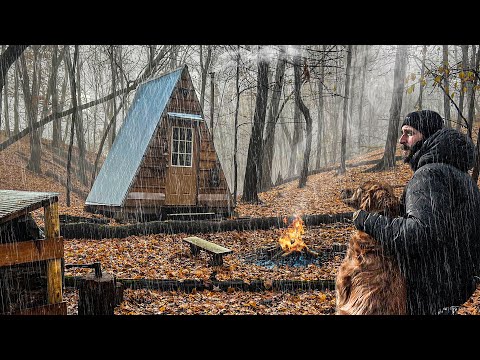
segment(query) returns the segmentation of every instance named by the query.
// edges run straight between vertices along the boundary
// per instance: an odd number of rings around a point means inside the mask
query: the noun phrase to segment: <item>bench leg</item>
[[[219,266],[223,265],[223,255],[219,254],[213,254],[212,257],[212,262],[211,262],[213,266]]]
[[[191,253],[193,256],[197,256],[199,254],[200,250],[198,247],[192,244],[190,244],[190,249]]]

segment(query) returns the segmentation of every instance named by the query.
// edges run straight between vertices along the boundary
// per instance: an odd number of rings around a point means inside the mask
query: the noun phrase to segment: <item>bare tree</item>
[[[71,163],[73,147],[75,128],[77,121],[77,117],[78,111],[77,102],[75,73],[77,65],[78,55],[78,45],[75,45],[74,55],[73,60],[73,65],[70,56],[68,48],[67,46],[66,50],[66,54],[65,58],[67,67],[69,71],[70,85],[72,102],[72,106],[75,110],[72,115],[71,127],[70,132],[70,139],[68,151],[67,162],[67,170],[66,193],[66,203],[69,208],[71,202],[70,198],[71,186]]]
[[[20,71],[19,62],[15,62],[14,83],[14,102],[13,106],[14,114],[14,129],[13,134],[16,135],[19,133],[19,125],[20,121],[19,110],[19,95],[18,91],[19,87],[19,81]]]
[[[305,187],[307,180],[310,156],[312,139],[312,126],[313,122],[308,107],[304,103],[302,99],[301,90],[302,83],[301,74],[301,55],[300,50],[294,57],[294,77],[295,97],[295,101],[298,108],[302,113],[305,119],[306,125],[306,140],[305,149],[302,166],[300,174],[299,183],[298,187],[301,188]]]
[[[269,65],[267,61],[261,58],[260,58],[258,62],[257,93],[255,110],[249,144],[246,168],[245,173],[242,200],[251,203],[258,203],[259,177],[261,173],[261,160],[263,136],[267,104],[268,90],[268,71]],[[259,50],[259,56],[261,55]]]
[[[318,94],[318,106],[317,129],[317,140],[316,163],[315,168],[320,169],[321,156],[322,150],[323,135],[324,119],[324,92],[323,92],[325,77],[325,58],[320,65],[320,71],[318,80],[317,84]],[[323,54],[325,53],[326,45],[322,45]]]
[[[288,177],[292,177],[297,175],[297,161],[299,150],[300,145],[303,138],[303,123],[300,110],[298,106],[297,102],[294,102],[293,126],[293,134],[289,142],[290,146],[290,152],[288,172]],[[290,133],[286,131],[285,133],[288,139],[290,138],[289,134]],[[287,128],[285,125],[285,129]]]
[[[397,48],[394,69],[394,82],[389,121],[386,143],[383,158],[368,171],[373,171],[384,170],[395,166],[395,156],[398,133],[398,129],[400,121],[400,114],[402,106],[404,87],[404,81],[406,74],[406,70],[408,51],[408,45],[399,45]]]
[[[465,72],[468,68],[468,45],[461,45],[462,56],[461,73],[462,75],[460,81],[459,100],[459,104],[458,106],[459,110],[457,113],[457,120],[456,129],[460,131],[462,120],[462,115],[464,108],[464,103],[465,93],[464,89],[466,90],[464,81],[465,73]]]
[[[476,51],[476,57],[475,55],[475,50],[472,55],[472,60],[471,83],[471,87],[469,95],[468,104],[468,127],[473,133],[473,124],[475,116],[475,96],[479,73],[480,53],[480,47],[479,45]],[[475,49],[475,46],[472,47]]]
[[[444,77],[443,75],[444,85],[444,115],[445,123],[446,127],[451,127],[450,114],[450,102],[449,91],[450,93],[449,86],[449,76],[450,70],[448,56],[448,45],[443,45],[443,69]]]
[[[367,62],[368,58],[369,46],[365,46],[364,53],[363,63],[362,67],[362,71],[361,88],[359,96],[358,112],[359,114],[358,124],[357,147],[359,152],[361,152],[362,141],[362,129],[363,123],[362,125],[363,117],[363,108],[364,94],[366,78],[367,68]]]
[[[238,158],[237,160],[238,152],[238,119],[240,99],[240,86],[239,82],[240,74],[240,47],[238,44],[237,48],[236,61],[236,76],[235,80],[236,88],[236,104],[235,109],[234,132],[234,155],[233,153],[234,159],[234,191],[233,195],[234,201],[234,206],[236,206],[237,200],[238,175]]]
[[[421,69],[420,80],[419,93],[418,104],[416,108],[419,110],[423,110],[423,93],[426,81],[425,80],[425,64],[427,48],[427,45],[423,45],[422,50],[422,56]]]
[[[286,65],[285,51],[284,47],[281,47],[276,67],[274,84],[273,86],[265,132],[265,138],[263,142],[262,163],[262,176],[260,188],[263,191],[267,190],[272,187],[272,169],[274,154],[274,150],[275,131],[278,117],[280,100],[284,82],[284,77]]]
[[[207,79],[207,75],[209,71],[211,65],[212,55],[212,47],[211,45],[207,45],[207,53],[205,58],[204,60],[203,50],[204,46],[200,44],[199,49],[200,47],[200,70],[201,76],[200,95],[200,99],[199,99],[201,106],[202,109],[204,109],[205,93],[206,83]]]
[[[40,75],[40,61],[38,58],[39,50],[39,46],[32,46],[33,54],[33,60],[32,64],[33,68],[32,81],[31,86],[24,52],[21,56],[22,76],[22,86],[28,122],[29,126],[33,127],[37,120],[38,110],[39,88],[36,84],[41,84],[38,78]],[[30,157],[27,166],[28,169],[36,173],[41,173],[41,151],[40,130],[38,129],[30,133]]]
[[[10,45],[0,56],[0,94],[3,88],[8,71],[10,67],[20,56],[29,45]]]
[[[347,50],[346,72],[345,75],[345,91],[343,107],[342,133],[341,138],[341,151],[340,166],[338,170],[338,174],[344,174],[346,170],[346,147],[347,129],[348,107],[349,99],[350,95],[349,93],[350,85],[349,87],[350,79],[350,71],[352,55],[352,45],[348,45]]]

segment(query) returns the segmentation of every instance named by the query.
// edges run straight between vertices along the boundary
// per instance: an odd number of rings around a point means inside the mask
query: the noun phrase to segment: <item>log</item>
[[[116,285],[115,278],[110,274],[104,272],[101,277],[96,277],[94,273],[88,274],[80,281],[78,283],[79,298],[78,303],[78,315],[114,315],[114,308],[116,304]]]
[[[199,291],[220,289],[218,290],[226,291],[232,288],[236,290],[256,292],[269,290],[276,291],[309,290],[335,290],[335,280],[331,279],[309,280],[275,280],[271,281],[261,280],[244,281],[240,279],[236,279],[225,281],[188,279],[182,280],[160,279],[116,279],[116,281],[121,282],[124,288],[135,289],[144,289],[164,291],[182,291],[190,293],[194,290]],[[79,277],[65,276],[65,286],[74,287],[78,287],[82,282]]]
[[[284,228],[288,226],[283,222],[283,217],[260,217],[258,218],[244,218],[215,221],[206,220],[202,221],[155,221],[139,223],[129,225],[113,226],[103,224],[81,223],[71,223],[62,225],[61,229],[61,234],[65,239],[82,238],[94,239],[115,238],[124,238],[133,235],[146,235],[162,233],[174,234],[175,233],[184,233],[193,234],[232,231],[237,231],[258,230],[274,228]],[[351,220],[353,212],[346,212],[348,213],[307,215],[301,216],[305,226],[312,226],[340,222],[347,222]],[[289,224],[295,217],[290,217],[288,222]]]
[[[111,221],[110,220],[105,218],[92,218],[79,216],[75,216],[66,214],[59,214],[59,219],[62,224],[73,223],[92,223],[107,224]]]

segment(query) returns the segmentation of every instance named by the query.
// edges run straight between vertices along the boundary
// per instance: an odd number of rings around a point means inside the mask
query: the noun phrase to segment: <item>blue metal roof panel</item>
[[[165,75],[141,84],[137,90],[132,104],[122,125],[86,200],[86,205],[98,205],[121,206],[127,194],[128,190],[139,167],[143,157],[173,90],[184,68],[179,69]]]

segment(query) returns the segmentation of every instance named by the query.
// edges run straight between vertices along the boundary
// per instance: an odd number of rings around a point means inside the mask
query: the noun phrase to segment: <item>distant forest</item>
[[[30,155],[27,168],[41,174],[42,139],[49,139],[53,148],[63,149],[68,153],[66,165],[68,175],[72,154],[72,148],[76,148],[80,179],[88,188],[113,143],[127,113],[139,84],[186,64],[192,77],[197,97],[203,109],[203,117],[211,134],[230,188],[245,201],[255,203],[259,193],[286,179],[298,178],[298,187],[305,186],[309,172],[337,164],[339,174],[345,171],[346,161],[354,156],[380,147],[385,149],[384,156],[374,168],[380,170],[394,166],[396,143],[402,118],[409,112],[419,109],[431,109],[440,113],[448,126],[459,129],[473,138],[475,114],[480,112],[478,100],[480,45],[160,45],[0,45],[0,152],[27,135],[30,142]],[[478,180],[478,164],[474,168],[473,175]],[[94,163],[87,161],[87,154],[93,155]]]

